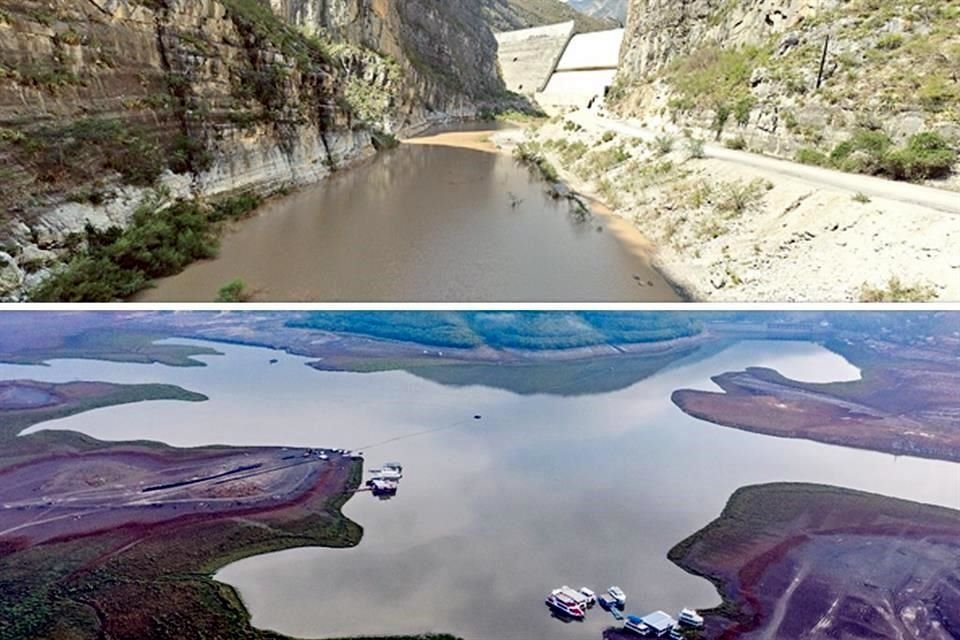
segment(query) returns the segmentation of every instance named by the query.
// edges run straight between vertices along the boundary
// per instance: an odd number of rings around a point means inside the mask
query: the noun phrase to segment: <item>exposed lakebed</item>
[[[619,219],[579,215],[568,200],[549,197],[546,184],[510,157],[471,148],[461,140],[462,133],[451,133],[450,142],[429,138],[430,144],[405,144],[309,188],[271,202],[224,237],[218,258],[192,265],[181,274],[157,282],[156,287],[138,294],[136,301],[214,301],[219,288],[239,277],[257,300],[284,301],[673,301],[679,296],[650,265],[650,248],[637,231]]]
[[[0,377],[62,381],[76,379],[175,384],[210,397],[203,403],[154,402],[99,410],[44,424],[37,428],[70,428],[107,440],[148,438],[183,446],[210,444],[364,447],[400,435],[441,427],[452,428],[367,449],[368,467],[392,458],[403,462],[407,471],[397,498],[384,503],[362,494],[347,502],[345,513],[364,527],[364,537],[356,549],[299,549],[249,558],[225,567],[216,577],[238,588],[256,625],[296,636],[313,637],[446,631],[474,640],[490,638],[595,638],[613,619],[597,610],[582,624],[552,620],[542,602],[547,590],[561,584],[599,588],[618,583],[628,594],[628,611],[710,606],[718,601],[712,585],[681,570],[666,559],[668,549],[718,516],[732,492],[742,485],[774,481],[801,481],[832,484],[956,508],[960,506],[960,475],[955,464],[762,436],[711,425],[683,414],[669,399],[678,388],[716,389],[709,376],[750,366],[767,366],[795,379],[813,382],[857,379],[859,372],[838,356],[814,344],[745,342],[708,356],[687,359],[621,391],[587,396],[517,395],[484,387],[449,388],[400,372],[361,374],[319,372],[304,366],[307,360],[263,349],[215,345],[225,356],[202,357],[208,368],[183,368],[84,361],[54,361],[50,367],[0,366]]]

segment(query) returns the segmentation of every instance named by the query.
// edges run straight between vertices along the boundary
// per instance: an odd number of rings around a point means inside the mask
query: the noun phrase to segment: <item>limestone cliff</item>
[[[711,130],[738,145],[790,157],[798,155],[827,163],[834,147],[860,130],[880,132],[878,139],[900,144],[918,132],[932,132],[955,144],[960,136],[960,8],[954,3],[929,0],[908,3],[882,0],[631,0],[618,82],[613,97],[617,111],[646,118],[666,118],[681,126]]]
[[[400,2],[389,0],[270,0],[270,4],[278,14],[307,32],[338,41],[346,41],[386,55],[400,64],[403,76],[397,108],[392,115],[396,127],[415,126],[437,113],[472,113],[477,105],[496,100],[504,90],[497,73],[496,44],[480,5],[474,0],[407,0]]]
[[[321,179],[331,171],[374,152],[372,137],[378,130],[400,130],[445,117],[473,113],[484,99],[498,98],[503,91],[496,68],[494,39],[470,0],[392,2],[387,0],[262,1],[256,0],[23,0],[0,7],[0,242],[0,299],[15,297],[32,286],[82,242],[87,222],[98,228],[126,225],[141,201],[204,198],[250,190],[265,194]]]

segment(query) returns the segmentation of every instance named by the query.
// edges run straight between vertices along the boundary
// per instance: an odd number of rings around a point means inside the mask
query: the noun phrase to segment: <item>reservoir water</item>
[[[677,388],[715,388],[709,376],[750,366],[768,366],[792,378],[816,382],[857,379],[860,372],[839,356],[811,343],[743,342],[716,353],[683,361],[617,392],[581,396],[521,395],[480,386],[447,387],[401,372],[362,374],[320,372],[305,366],[305,359],[263,349],[215,344],[224,355],[202,357],[208,367],[186,368],[71,360],[53,361],[49,367],[0,365],[0,378],[173,383],[210,396],[206,403],[153,402],[98,410],[34,427],[77,430],[105,440],[149,438],[183,446],[217,443],[366,448],[369,467],[390,459],[402,461],[406,472],[397,497],[385,502],[361,493],[345,504],[345,514],[365,527],[362,542],[352,550],[305,548],[252,557],[224,567],[215,577],[237,588],[258,626],[298,637],[333,637],[449,631],[468,640],[596,639],[613,618],[595,608],[584,623],[564,623],[550,617],[542,601],[551,588],[566,584],[603,590],[615,583],[627,592],[629,612],[713,606],[719,599],[709,582],[687,574],[668,561],[665,554],[676,543],[717,517],[731,493],[741,485],[777,481],[799,481],[831,484],[960,509],[960,465],[763,436],[720,427],[686,416],[668,400]],[[447,426],[446,430],[370,447],[391,437]]]
[[[585,219],[574,213],[569,202],[548,197],[545,183],[508,156],[444,143],[442,136],[429,144],[406,144],[309,188],[272,201],[224,236],[218,258],[193,264],[179,275],[158,281],[156,287],[138,294],[136,301],[214,301],[221,286],[240,278],[257,301],[474,301],[673,301],[679,296],[650,265],[651,248],[633,226],[617,217],[598,215]]]

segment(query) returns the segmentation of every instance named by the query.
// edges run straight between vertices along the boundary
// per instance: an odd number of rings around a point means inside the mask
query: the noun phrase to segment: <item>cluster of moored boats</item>
[[[622,589],[612,585],[605,594],[598,595],[592,590],[584,586],[577,590],[565,585],[551,591],[545,602],[554,612],[562,617],[580,620],[585,619],[588,609],[596,605],[611,612],[617,620],[624,620],[624,628],[643,637],[662,638],[670,638],[674,640],[683,640],[683,629],[701,629],[704,625],[703,619],[695,610],[685,608],[675,618],[662,611],[656,611],[643,616],[630,614],[625,616],[618,612],[625,608],[626,596]]]
[[[374,495],[387,496],[396,494],[399,487],[399,482],[403,475],[402,464],[395,462],[389,462],[384,464],[378,469],[370,469],[372,476],[366,483]]]

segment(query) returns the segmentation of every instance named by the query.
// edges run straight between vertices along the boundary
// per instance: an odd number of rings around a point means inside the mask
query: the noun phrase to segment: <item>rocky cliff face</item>
[[[835,0],[630,0],[624,47],[622,54],[622,75],[627,78],[638,78],[661,69],[671,61],[711,44],[733,47],[741,44],[762,42],[772,35],[797,27],[804,21],[838,4]]]
[[[273,1],[273,6],[257,0],[25,0],[0,7],[0,240],[0,299],[14,297],[34,285],[80,241],[87,222],[97,227],[124,226],[144,199],[207,198],[248,189],[263,194],[319,180],[331,171],[374,152],[371,132],[414,127],[432,119],[472,113],[482,99],[500,95],[493,38],[469,0],[449,2],[367,0]],[[307,37],[295,24],[314,34]]]
[[[928,0],[911,3],[880,0],[631,0],[624,47],[614,101],[621,112],[646,118],[663,117],[683,126],[713,131],[757,150],[789,156],[802,152],[808,157],[825,158],[839,143],[864,128],[880,132],[896,144],[916,133],[930,131],[956,143],[960,137],[960,71],[960,9],[954,4]]]
[[[270,4],[279,15],[308,32],[336,40],[348,42],[385,54],[400,65],[403,77],[392,124],[396,127],[411,127],[446,114],[471,114],[478,105],[495,101],[504,92],[497,73],[496,44],[480,5],[473,0],[408,0],[401,2],[386,0],[270,0]]]

